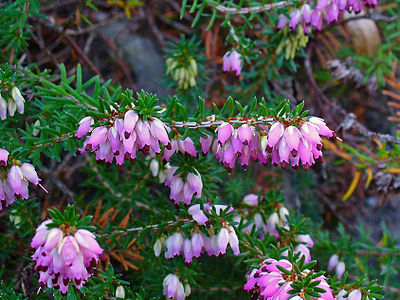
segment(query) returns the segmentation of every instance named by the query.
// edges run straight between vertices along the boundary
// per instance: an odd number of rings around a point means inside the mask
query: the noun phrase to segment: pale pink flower
[[[235,72],[235,76],[240,76],[241,72],[241,65],[242,63],[241,58],[241,54],[239,53],[235,50],[228,52],[223,56],[223,71],[226,72],[231,71]]]

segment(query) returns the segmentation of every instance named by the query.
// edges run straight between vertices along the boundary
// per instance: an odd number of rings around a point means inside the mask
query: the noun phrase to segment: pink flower
[[[3,149],[0,148],[0,167],[8,166],[7,165],[9,152],[7,150]]]
[[[98,127],[93,130],[91,135],[88,141],[88,144],[92,149],[96,148],[102,143],[106,140],[107,136],[107,129],[105,126],[101,126],[99,127]]]
[[[32,165],[29,163],[23,163],[20,168],[24,178],[28,179],[27,180],[35,185],[38,185],[40,180],[33,165]]]
[[[3,98],[0,93],[0,116],[1,120],[5,120],[7,116],[7,103],[4,98]]]
[[[250,194],[246,195],[243,199],[243,202],[248,205],[251,206],[258,206],[258,197],[259,199],[258,195],[254,194]]]
[[[129,136],[132,132],[134,129],[139,118],[138,114],[133,110],[130,110],[125,113],[125,114],[123,122],[124,132],[125,130],[125,135],[129,137]]]
[[[170,143],[170,141],[166,127],[166,126],[163,122],[156,118],[153,118],[153,122],[152,120],[151,123],[150,127],[152,135],[156,137],[158,141],[160,141],[164,146],[168,146]]]
[[[16,195],[20,195],[21,193],[21,188],[22,178],[23,176],[20,167],[16,166],[12,166],[9,171],[8,174],[8,181],[14,194]]]
[[[227,140],[231,137],[233,130],[233,128],[231,124],[224,122],[219,126],[217,130],[218,132],[218,142],[222,145],[224,145]]]
[[[195,170],[197,174],[190,172],[188,174],[185,183],[180,174],[174,175],[178,167],[169,167],[167,176],[165,184],[171,188],[170,199],[174,200],[175,204],[179,205],[180,201],[187,205],[191,203],[193,196],[198,199],[202,197],[201,196],[203,186],[200,174]]]
[[[246,124],[244,124],[240,126],[237,132],[238,132],[238,136],[240,141],[245,145],[248,145],[251,139],[253,134],[252,127]]]
[[[184,287],[182,283],[177,276],[172,274],[168,274],[163,281],[163,295],[165,295],[168,299],[183,300],[190,294],[190,287],[187,285]]]
[[[241,54],[239,53],[235,50],[228,52],[223,56],[223,71],[226,72],[231,71],[235,72],[236,77],[237,76],[240,76],[241,72]]]
[[[300,243],[304,243],[307,247],[312,248],[314,245],[314,243],[309,234],[299,234],[295,236],[295,241],[299,242]]]
[[[362,298],[362,294],[360,290],[356,289],[349,293],[349,294],[347,299],[350,300],[361,300]]]
[[[92,118],[90,117],[85,117],[78,123],[80,124],[76,134],[76,137],[80,139],[88,133],[89,133],[91,125],[93,125],[94,122]]]
[[[207,134],[205,137],[200,137],[200,142],[202,150],[202,153],[204,157],[209,151],[212,144],[213,138],[213,136]]]
[[[339,261],[339,258],[337,254],[333,254],[330,258],[328,262],[328,270],[333,270],[335,268]]]
[[[204,246],[204,240],[202,234],[199,232],[194,232],[192,235],[191,239],[191,243],[193,254],[193,256],[198,257],[199,257],[201,253]]]
[[[59,288],[62,294],[67,294],[69,283],[74,281],[77,288],[80,289],[93,272],[93,268],[98,262],[99,256],[103,251],[97,243],[93,234],[86,230],[78,229],[73,236],[71,230],[66,233],[59,228],[53,228],[49,230],[46,226],[53,221],[47,220],[39,226],[31,243],[31,247],[36,250],[32,257],[36,263],[35,270],[39,271],[40,276],[38,285]]]

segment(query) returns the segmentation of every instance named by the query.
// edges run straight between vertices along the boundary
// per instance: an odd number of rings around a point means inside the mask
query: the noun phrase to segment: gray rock
[[[114,22],[102,27],[101,32],[114,40],[119,50],[119,55],[129,64],[129,68],[132,70],[134,82],[140,92],[141,89],[163,96],[167,93],[161,87],[161,82],[165,71],[164,66],[164,60],[153,39],[148,37],[139,35],[131,30],[129,27],[129,20],[118,20]]]

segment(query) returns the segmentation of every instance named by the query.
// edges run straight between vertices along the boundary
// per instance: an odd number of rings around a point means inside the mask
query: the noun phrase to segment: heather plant
[[[395,225],[388,223],[384,205],[398,204],[399,174],[399,138],[371,99],[377,99],[379,105],[400,109],[398,53],[399,2],[366,0],[274,1],[106,1],[63,1],[19,0],[0,3],[0,119],[0,299],[262,299],[266,300],[301,299],[398,299],[399,232]],[[122,45],[113,42],[123,31],[110,38],[105,34],[113,22],[125,22],[122,30],[146,27],[159,44],[164,63],[163,78],[156,86],[158,94],[136,85],[147,70],[139,69],[132,77],[119,50],[136,35],[125,36]],[[377,55],[359,48],[343,27],[361,20],[379,24],[382,37],[377,44],[366,40],[363,45]],[[398,112],[384,110],[389,121],[398,121]],[[362,21],[358,26],[359,36],[371,32]],[[397,220],[400,210],[390,206],[391,220]],[[378,114],[376,124],[369,123],[367,112]],[[365,211],[376,213],[372,221],[360,213]],[[110,58],[104,51],[114,50]],[[116,69],[108,74],[111,65]]]

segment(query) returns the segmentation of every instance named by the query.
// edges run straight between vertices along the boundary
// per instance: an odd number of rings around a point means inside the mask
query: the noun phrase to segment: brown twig
[[[350,129],[352,128],[357,130],[359,134],[370,139],[376,139],[385,142],[400,143],[400,137],[395,137],[389,134],[383,134],[374,132],[369,130],[363,125],[357,121],[355,115],[347,112],[341,107],[329,99],[324,93],[318,85],[314,77],[312,69],[311,60],[311,55],[313,46],[312,42],[306,51],[306,56],[304,64],[306,71],[308,79],[310,82],[318,97],[317,99],[322,99],[324,103],[328,105],[342,116],[343,121],[340,125],[335,121],[337,128]]]
[[[85,54],[73,38],[67,34],[65,34],[66,39],[68,40],[72,47],[76,50],[79,55],[83,60],[95,74],[101,77],[101,75],[98,69],[97,68]]]

